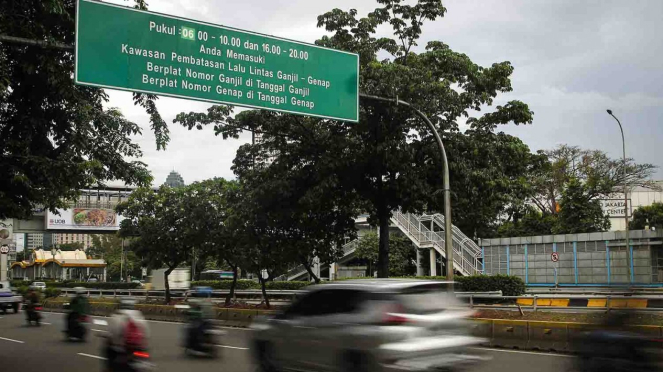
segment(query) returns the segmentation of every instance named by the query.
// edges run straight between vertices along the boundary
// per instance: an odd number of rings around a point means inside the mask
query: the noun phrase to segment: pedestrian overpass
[[[431,258],[430,275],[437,276],[436,253],[446,260],[444,225],[444,216],[440,214],[424,214],[402,213],[397,211],[392,214],[391,224],[409,238],[417,248],[417,262],[420,263],[419,249],[428,249]],[[452,244],[454,252],[454,270],[463,275],[474,275],[482,273],[482,252],[480,247],[455,226],[452,226]],[[314,271],[318,276],[323,270],[329,269],[331,279],[336,279],[335,273],[338,265],[353,260],[358,238],[344,245],[342,258],[337,262],[330,265],[324,265],[316,264]],[[285,280],[304,280],[308,279],[308,273],[302,265],[289,271],[285,276]],[[417,275],[423,275],[423,268],[418,263]],[[356,222],[360,223],[365,222],[365,218],[361,218]]]

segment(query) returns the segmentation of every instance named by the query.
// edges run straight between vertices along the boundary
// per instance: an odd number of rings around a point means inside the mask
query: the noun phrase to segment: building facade
[[[488,275],[501,274],[520,276],[528,285],[606,285],[633,284],[663,286],[663,231],[638,230],[630,232],[630,245],[627,252],[625,241],[625,231],[611,232],[486,239],[479,240],[483,255],[483,272]]]
[[[93,240],[91,234],[72,233],[59,233],[54,235],[54,241],[57,245],[78,243],[82,244],[83,249],[86,250],[93,245]]]

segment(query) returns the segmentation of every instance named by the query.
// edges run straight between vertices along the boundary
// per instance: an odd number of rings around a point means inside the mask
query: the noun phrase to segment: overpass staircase
[[[419,249],[435,249],[442,257],[446,258],[444,228],[444,216],[440,214],[426,214],[418,215],[410,213],[402,213],[396,210],[391,219],[392,224],[398,227]],[[452,225],[452,244],[454,251],[454,269],[462,275],[474,275],[482,273],[481,259],[482,255],[481,248],[458,228]],[[359,239],[355,239],[343,246],[343,255],[339,262],[341,263],[352,259]],[[289,271],[285,276],[286,280],[305,279],[308,274],[301,264]],[[328,268],[328,264],[323,264],[320,269]]]
[[[440,255],[446,259],[444,226],[445,222],[443,214],[428,214],[418,215],[410,213],[402,213],[396,210],[391,219],[392,223],[400,229],[405,235],[409,237],[418,248],[434,248]],[[482,253],[481,249],[473,240],[468,237],[457,227],[452,225],[452,244],[454,252],[454,269],[463,275],[474,275],[482,273],[482,267],[481,263]]]

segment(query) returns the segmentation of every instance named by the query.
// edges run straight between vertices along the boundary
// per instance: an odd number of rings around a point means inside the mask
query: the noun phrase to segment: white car
[[[31,286],[30,287],[31,289],[40,290],[42,291],[46,289],[46,285],[45,282],[33,282]]]

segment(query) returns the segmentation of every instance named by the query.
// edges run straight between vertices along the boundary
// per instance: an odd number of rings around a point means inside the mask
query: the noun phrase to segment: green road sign
[[[217,25],[89,0],[78,0],[76,27],[76,83],[86,85],[140,92],[218,103],[228,104],[350,121],[358,121],[358,102],[359,56],[355,54]]]

